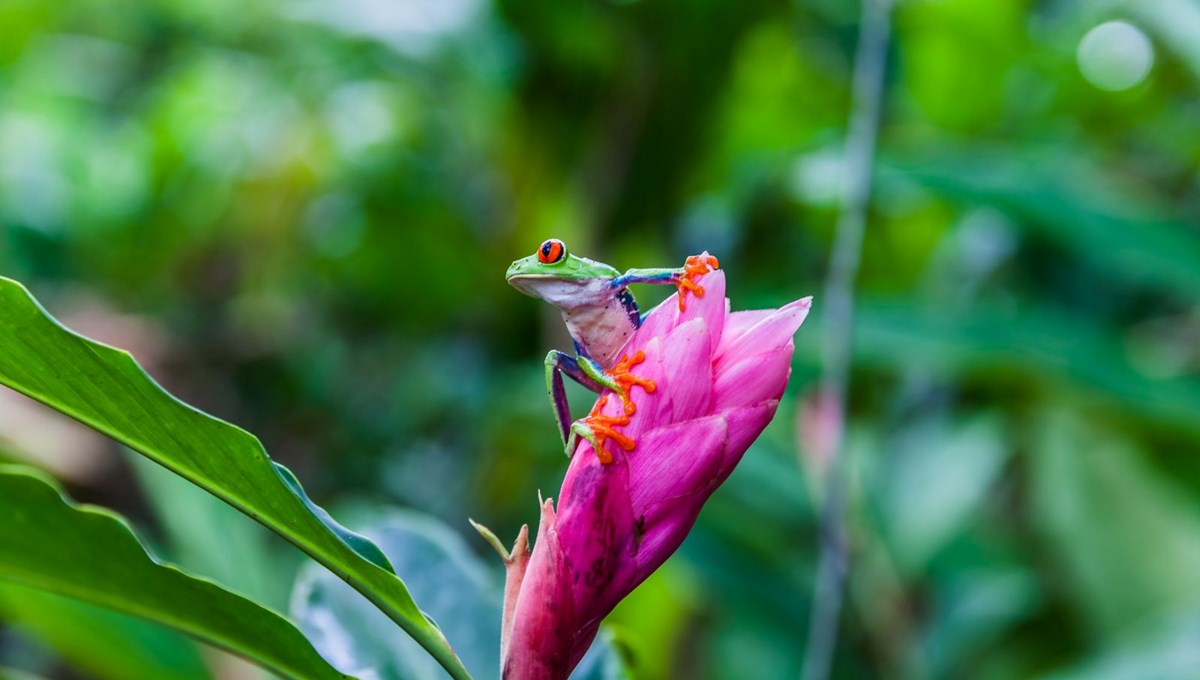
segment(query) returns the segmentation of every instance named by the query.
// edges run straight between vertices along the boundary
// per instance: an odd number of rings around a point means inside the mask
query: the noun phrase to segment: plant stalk
[[[860,264],[881,115],[890,31],[892,0],[864,0],[855,60],[852,102],[845,149],[842,207],[836,228],[834,248],[824,289],[823,375],[821,381],[821,408],[833,407],[830,459],[822,486],[825,491],[821,522],[821,548],[802,679],[825,680],[829,677],[836,645],[848,560],[845,530],[845,487],[848,474],[845,447],[845,419],[851,352],[855,282]]]

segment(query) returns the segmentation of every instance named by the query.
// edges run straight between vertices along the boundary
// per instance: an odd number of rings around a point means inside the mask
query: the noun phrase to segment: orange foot
[[[609,401],[607,395],[600,397],[588,416],[579,420],[578,424],[591,436],[584,435],[591,441],[601,463],[606,464],[612,462],[612,456],[605,448],[605,444],[610,438],[626,451],[635,449],[635,441],[615,428],[627,426],[636,410],[636,405],[631,397],[632,386],[637,385],[648,393],[654,392],[657,384],[652,380],[634,375],[629,371],[633,367],[645,361],[644,351],[639,350],[631,356],[622,357],[606,374],[620,389],[616,391],[622,402],[622,413],[615,416],[608,416],[600,413]]]
[[[604,415],[600,412],[608,404],[608,395],[600,397],[589,416],[579,420],[577,424],[583,426],[587,432],[586,436],[592,443],[598,459],[603,464],[608,464],[612,462],[612,456],[605,447],[607,440],[612,439],[626,451],[632,451],[636,445],[633,439],[619,432],[616,428],[628,425],[631,417],[625,413],[615,416]]]
[[[691,292],[697,297],[702,297],[705,291],[703,287],[696,283],[694,279],[704,275],[720,267],[716,257],[708,256],[694,255],[686,259],[682,274],[676,284],[679,293],[678,298],[679,311],[685,311],[685,300],[687,292]]]
[[[630,372],[631,368],[644,362],[646,356],[642,350],[638,350],[631,356],[622,357],[606,374],[621,387],[619,394],[622,400],[625,415],[633,415],[636,411],[636,406],[631,397],[631,388],[635,385],[639,386],[647,393],[653,393],[656,389],[656,385],[653,380],[634,375]]]

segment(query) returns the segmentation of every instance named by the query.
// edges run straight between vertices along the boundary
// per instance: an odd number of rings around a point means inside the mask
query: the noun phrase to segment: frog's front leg
[[[695,282],[695,279],[719,267],[718,259],[710,255],[705,254],[688,257],[683,267],[675,269],[631,269],[613,281],[614,286],[623,287],[633,283],[656,284],[662,285],[671,284],[677,287],[679,295],[679,308],[682,312],[685,307],[685,296],[688,291],[698,297],[704,296],[704,288]]]
[[[597,393],[603,392],[605,385],[592,378],[592,373],[600,370],[586,371],[582,368],[580,359],[557,350],[551,350],[545,360],[545,371],[547,388],[563,442],[568,445],[570,436],[571,416],[563,378],[564,373],[583,386]],[[582,358],[582,363],[592,369],[593,362],[586,358]],[[568,446],[567,452],[569,456],[573,448]]]
[[[613,280],[613,286],[625,287],[631,284],[653,284],[660,285],[675,284],[684,273],[684,268],[643,268],[641,269],[631,269]]]

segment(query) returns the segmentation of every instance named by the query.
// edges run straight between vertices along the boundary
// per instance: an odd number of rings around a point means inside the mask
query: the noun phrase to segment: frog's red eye
[[[564,259],[567,253],[565,244],[561,240],[555,239],[548,239],[542,243],[538,250],[537,255],[540,262],[548,264],[556,263]]]

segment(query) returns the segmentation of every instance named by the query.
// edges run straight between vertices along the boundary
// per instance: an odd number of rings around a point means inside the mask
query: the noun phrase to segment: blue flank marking
[[[573,345],[575,349],[577,357],[581,357],[590,360],[591,358],[583,346],[576,340],[572,339]]]
[[[627,314],[634,329],[639,328],[643,319],[635,299],[628,289],[622,289],[618,294],[618,298],[621,302]]]

